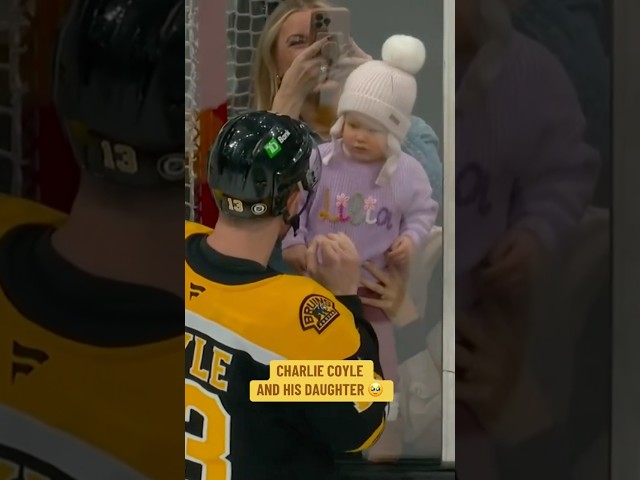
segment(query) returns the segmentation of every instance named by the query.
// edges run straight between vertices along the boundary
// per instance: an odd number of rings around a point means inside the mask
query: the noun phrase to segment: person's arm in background
[[[367,263],[363,266],[376,278],[377,283],[362,279],[362,283],[369,289],[378,293],[378,298],[365,297],[361,300],[368,305],[382,309],[394,325],[400,371],[402,380],[399,391],[394,400],[397,404],[399,413],[404,425],[405,433],[411,432],[410,437],[415,438],[433,430],[441,415],[441,368],[434,359],[428,347],[428,337],[427,324],[421,315],[407,290],[407,280],[399,270],[392,267],[385,273],[375,265]],[[389,419],[393,418],[394,408],[392,402]]]
[[[532,134],[536,136],[533,154],[521,158],[510,210],[510,229],[526,229],[536,236],[546,249],[553,251],[578,224],[591,200],[598,175],[600,163],[599,154],[585,140],[585,122],[578,99],[569,79],[558,61],[546,52],[538,52],[538,70],[536,78],[531,78],[531,94],[528,100],[533,129]]]
[[[609,206],[610,202],[607,193],[611,182],[609,169],[610,159],[610,88],[609,73],[610,61],[607,57],[607,52],[610,48],[606,43],[606,12],[601,0],[538,0],[521,3],[514,13],[513,20],[515,28],[544,45],[563,65],[574,86],[587,122],[585,140],[598,150],[605,166],[600,175],[595,201],[598,206]]]
[[[363,304],[383,310],[394,326],[397,344],[403,346],[398,351],[399,357],[397,362],[402,363],[425,349],[427,336],[426,325],[407,291],[407,279],[401,271],[391,265],[388,274],[384,272],[373,263],[367,262],[362,266],[378,281],[374,282],[365,278],[360,281],[368,289],[378,294],[378,298],[364,297],[360,298]]]
[[[432,190],[432,198],[440,205],[442,205],[443,193],[443,167],[439,152],[440,144],[439,138],[431,127],[422,119],[412,115],[410,129],[402,145],[403,151],[418,160],[427,174]]]
[[[526,304],[531,286],[543,266],[562,246],[576,229],[592,199],[600,165],[599,154],[585,140],[585,121],[574,89],[561,65],[550,53],[538,45],[531,43],[527,46],[529,58],[525,72],[528,89],[520,108],[528,113],[521,128],[527,132],[527,144],[509,168],[514,170],[515,179],[509,207],[508,230],[494,243],[483,267],[478,272],[477,283],[482,286],[483,294],[502,298],[520,310]]]
[[[545,392],[532,366],[527,359],[515,325],[520,325],[522,318],[515,318],[497,302],[481,303],[476,311],[456,313],[456,400],[468,406],[488,434],[492,444],[496,447],[498,476],[497,480],[565,479],[570,477],[570,470],[566,429],[555,413],[551,399]]]
[[[442,361],[437,352],[442,350],[441,346],[436,347],[435,351],[429,347],[430,339],[427,321],[419,313],[409,295],[405,295],[405,301],[390,319],[394,323],[401,383],[398,397],[399,403],[399,416],[402,421],[408,448],[413,454],[418,456],[439,455],[440,449],[434,450],[435,445],[441,445],[442,393]],[[441,332],[437,332],[433,340],[441,344],[442,340]]]
[[[269,111],[282,115],[286,115],[299,120],[306,97],[317,87],[321,66],[327,63],[322,56],[318,56],[322,48],[328,41],[328,37],[319,40],[304,49],[293,61],[282,77],[281,82],[269,107]]]
[[[426,349],[427,326],[409,296],[405,294],[405,298],[396,312],[392,314],[389,318],[393,322],[395,329],[396,342],[398,346],[398,363],[401,364],[407,361],[417,354],[422,352]]]

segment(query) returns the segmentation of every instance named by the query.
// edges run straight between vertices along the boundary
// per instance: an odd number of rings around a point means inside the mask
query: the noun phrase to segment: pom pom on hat
[[[424,66],[427,56],[425,45],[418,39],[408,35],[397,34],[388,38],[382,46],[381,59],[366,62],[354,70],[347,79],[337,109],[338,119],[331,129],[332,147],[323,160],[325,166],[329,164],[339,146],[337,141],[341,138],[344,125],[344,114],[348,112],[357,112],[373,119],[382,124],[388,132],[387,144],[388,156],[376,181],[376,185],[383,185],[388,182],[397,167],[397,163],[402,153],[401,145],[411,125],[411,115],[417,95],[417,86],[415,76]]]
[[[426,49],[422,41],[412,36],[396,34],[390,37],[385,41],[382,47],[382,60],[389,65],[413,75],[417,74],[422,68],[426,62],[427,54]]]

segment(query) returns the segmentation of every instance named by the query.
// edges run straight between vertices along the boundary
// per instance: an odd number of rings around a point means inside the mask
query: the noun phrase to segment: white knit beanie
[[[337,108],[338,119],[330,131],[333,142],[333,149],[322,161],[327,165],[333,156],[333,151],[338,147],[337,140],[341,138],[344,125],[344,113],[355,112],[365,115],[383,125],[388,130],[388,149],[389,155],[375,184],[381,185],[387,182],[397,167],[397,163],[401,152],[401,146],[411,125],[411,116],[417,94],[417,87],[415,76],[423,67],[427,56],[425,46],[419,39],[405,35],[393,35],[384,42],[382,49],[382,60],[372,60],[361,65],[350,74],[346,81]]]

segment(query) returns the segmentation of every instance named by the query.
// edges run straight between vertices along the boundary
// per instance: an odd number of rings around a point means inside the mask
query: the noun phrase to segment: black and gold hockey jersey
[[[146,287],[113,282],[84,273],[63,259],[51,246],[51,233],[65,219],[61,214],[25,200],[0,197],[0,480],[124,480],[145,479],[172,480],[181,478],[183,468],[181,428],[181,371],[184,359],[180,344],[183,335],[181,298]]]
[[[250,403],[249,381],[269,379],[269,361],[280,359],[372,359],[379,374],[378,347],[376,335],[360,315],[361,306],[357,297],[336,297],[309,278],[281,274],[250,261],[224,256],[208,246],[206,239],[211,230],[203,226],[187,222],[185,227],[186,245],[185,280],[185,444],[187,480],[309,480],[334,478],[334,457],[340,453],[361,451],[374,443],[384,427],[385,403],[372,403],[360,408],[351,403]]]

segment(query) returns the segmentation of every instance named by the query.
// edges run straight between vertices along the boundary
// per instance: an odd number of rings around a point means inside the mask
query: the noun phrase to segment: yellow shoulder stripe
[[[213,230],[213,229],[204,225],[189,221],[185,221],[185,238],[195,234],[202,233],[210,234]]]
[[[212,337],[225,335],[243,339],[260,348],[286,359],[327,360],[348,358],[356,353],[360,345],[360,338],[351,312],[330,293],[313,281],[305,277],[281,275],[250,284],[233,286],[217,284],[199,276],[188,267],[185,273],[187,284],[196,283],[202,291],[197,297],[186,296],[186,308],[199,316],[208,320],[207,334]]]

